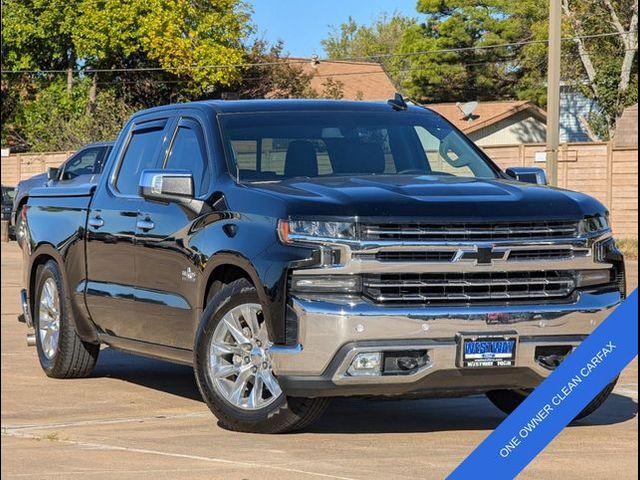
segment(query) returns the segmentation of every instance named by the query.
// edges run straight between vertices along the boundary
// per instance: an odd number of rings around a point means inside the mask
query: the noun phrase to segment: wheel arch
[[[223,283],[228,283],[239,278],[246,278],[255,286],[261,301],[268,301],[267,296],[261,288],[262,282],[256,268],[249,259],[240,253],[229,251],[224,251],[214,254],[208,262],[203,273],[202,289],[198,304],[204,309],[211,297],[211,290],[215,281],[220,281]]]
[[[241,278],[245,278],[252,283],[264,308],[263,313],[269,329],[277,343],[281,338],[283,326],[277,317],[277,309],[274,309],[274,302],[269,292],[269,287],[264,283],[256,266],[246,257],[239,253],[231,251],[223,251],[214,254],[208,262],[203,274],[202,288],[198,304],[204,309],[211,296],[216,280],[227,283]]]

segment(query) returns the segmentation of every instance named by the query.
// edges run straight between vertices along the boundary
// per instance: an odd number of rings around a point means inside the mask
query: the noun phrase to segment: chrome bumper
[[[299,344],[291,348],[273,347],[274,370],[288,394],[301,396],[399,394],[421,391],[466,392],[487,390],[495,388],[533,388],[551,372],[537,363],[534,354],[536,347],[555,344],[576,346],[612,312],[622,300],[619,292],[609,290],[602,292],[581,292],[574,303],[533,305],[455,307],[418,307],[406,308],[382,307],[360,299],[349,298],[295,297],[291,299],[291,307],[298,321]],[[464,369],[457,366],[458,341],[460,333],[509,333],[517,336],[516,365],[511,367]],[[410,375],[355,377],[345,374],[352,360],[359,351],[427,349],[431,362]]]

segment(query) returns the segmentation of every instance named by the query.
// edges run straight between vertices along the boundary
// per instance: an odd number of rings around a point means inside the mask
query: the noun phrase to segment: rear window
[[[469,177],[496,178],[496,171],[482,157],[470,141],[438,116],[428,112],[418,114],[406,112],[392,112],[387,113],[367,112],[295,112],[226,114],[219,117],[225,141],[230,171],[242,181],[278,181],[292,178],[309,177],[420,174]]]

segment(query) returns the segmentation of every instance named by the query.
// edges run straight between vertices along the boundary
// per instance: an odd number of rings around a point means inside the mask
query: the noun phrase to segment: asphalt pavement
[[[312,427],[301,433],[268,436],[228,432],[222,429],[201,400],[190,368],[122,353],[107,348],[102,351],[95,373],[89,379],[57,380],[47,378],[40,369],[35,349],[25,345],[26,327],[15,320],[19,310],[18,294],[22,280],[20,251],[15,243],[1,245],[2,278],[1,291],[1,479],[208,479],[242,480],[335,479],[351,480],[445,478],[505,417],[482,396],[464,398],[399,401],[351,399],[335,400],[324,416]],[[520,478],[571,479],[638,478],[637,358],[623,373],[614,393],[597,413],[566,428],[523,473]],[[629,262],[629,287],[637,288],[638,262]],[[492,478],[491,472],[479,472],[479,478]]]

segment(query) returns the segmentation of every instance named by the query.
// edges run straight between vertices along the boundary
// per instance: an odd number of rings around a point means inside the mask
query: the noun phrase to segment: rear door
[[[143,201],[138,216],[138,227],[136,231],[136,256],[137,296],[140,306],[138,317],[140,323],[144,325],[143,339],[149,342],[192,350],[195,330],[199,316],[200,307],[197,303],[202,266],[199,262],[200,256],[198,250],[190,244],[190,229],[196,217],[194,213],[176,204],[165,204]],[[196,198],[207,198],[212,176],[211,167],[203,128],[204,120],[195,113],[180,118],[173,133],[167,154],[161,168],[192,171]]]
[[[168,132],[172,123],[170,118],[151,118],[143,117],[131,125],[116,160],[96,191],[89,213],[87,229],[87,283],[86,294],[87,304],[93,320],[104,333],[126,338],[138,338],[142,336],[142,327],[135,316],[135,265],[134,256],[136,224],[142,201],[138,194],[139,177],[142,170],[157,167],[162,159]]]

